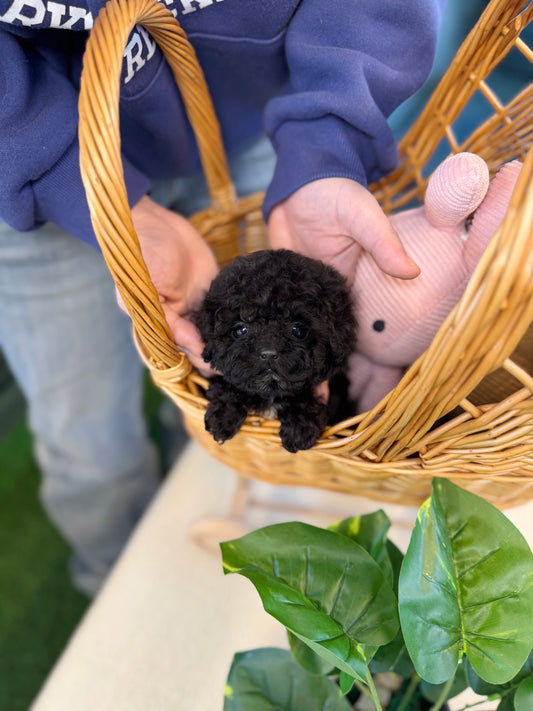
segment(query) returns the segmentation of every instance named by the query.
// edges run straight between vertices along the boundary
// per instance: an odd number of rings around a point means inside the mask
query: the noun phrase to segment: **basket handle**
[[[128,311],[145,353],[146,360],[155,368],[176,370],[177,379],[185,377],[192,367],[175,344],[142,255],[129,208],[120,151],[119,116],[119,97],[124,48],[135,25],[142,25],[155,39],[171,68],[185,105],[186,112],[194,131],[208,187],[212,208],[218,211],[227,210],[235,201],[235,192],[229,173],[219,126],[204,77],[194,51],[178,22],[167,8],[156,0],[110,0],[98,15],[89,37],[85,51],[79,99],[79,115],[80,166],[94,230],[105,260]]]

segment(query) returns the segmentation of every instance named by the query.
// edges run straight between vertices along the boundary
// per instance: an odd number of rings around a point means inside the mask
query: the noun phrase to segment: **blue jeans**
[[[159,465],[155,449],[148,436],[142,410],[143,368],[132,344],[130,319],[116,306],[113,281],[100,254],[50,223],[35,231],[17,232],[0,221],[0,347],[28,403],[29,425],[34,436],[36,457],[42,473],[41,500],[47,513],[73,549],[71,572],[74,584],[89,595],[95,594],[159,484]],[[240,195],[267,188],[275,161],[268,141],[261,139],[230,161],[233,178]],[[164,205],[190,215],[208,203],[202,177],[163,182],[155,186],[152,197]]]

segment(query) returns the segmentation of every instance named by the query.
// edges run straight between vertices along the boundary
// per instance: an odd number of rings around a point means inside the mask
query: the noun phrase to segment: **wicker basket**
[[[237,436],[220,446],[204,430],[204,381],[174,344],[141,255],[128,206],[121,162],[118,112],[119,82],[124,46],[136,23],[144,26],[160,46],[172,68],[198,142],[211,199],[211,208],[193,216],[192,222],[210,244],[222,265],[239,253],[268,245],[260,211],[261,193],[237,201],[228,171],[218,125],[196,57],[173,15],[157,0],[111,0],[97,19],[86,49],[80,97],[80,136],[82,173],[96,234],[107,263],[132,318],[138,346],[154,380],[181,409],[187,431],[217,458],[244,475],[277,484],[302,485],[334,490],[390,502],[415,505],[428,496],[432,476],[446,477],[505,508],[533,498],[533,378],[513,357],[516,348],[533,319],[533,151],[528,151],[533,135],[533,85],[503,106],[484,80],[511,50],[533,71],[533,54],[519,34],[533,17],[533,5],[524,0],[493,0],[461,47],[449,69],[400,147],[400,167],[372,188],[386,211],[398,209],[415,199],[422,200],[432,157],[447,142],[447,153],[468,150],[481,154],[493,172],[504,161],[518,157],[525,163],[505,219],[473,275],[462,298],[441,327],[428,350],[411,366],[397,387],[372,410],[328,429],[313,449],[289,455],[279,444],[277,421],[250,416]],[[454,134],[454,123],[474,95],[482,94],[491,108],[491,117],[461,144]],[[503,399],[495,399],[489,391],[477,405],[469,395],[489,373],[503,370],[513,385]]]

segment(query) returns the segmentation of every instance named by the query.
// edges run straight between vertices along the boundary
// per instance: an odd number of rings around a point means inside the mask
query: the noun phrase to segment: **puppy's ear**
[[[355,350],[355,322],[352,316],[348,323],[344,323],[340,326],[336,326],[331,330],[330,341],[330,345],[332,356],[333,370],[343,366],[349,356]]]
[[[202,354],[202,358],[209,363],[222,354],[225,350],[225,336],[234,320],[232,312],[228,309],[220,306],[219,299],[208,293],[205,297],[202,306],[196,311],[191,314],[191,319],[198,329],[205,344]]]
[[[200,308],[190,314],[191,320],[198,329],[205,344],[202,354],[202,358],[209,364],[214,356],[214,344],[213,340],[214,334],[214,325],[215,319],[213,311],[211,307],[212,305],[208,296],[206,296]]]
[[[334,371],[343,365],[348,357],[354,351],[356,338],[355,333],[356,325],[352,300],[351,296],[343,280],[334,279],[331,283],[327,284],[322,302],[324,325],[327,323],[331,363],[331,370]]]
[[[191,313],[190,318],[199,330],[204,342],[207,342],[214,337],[215,329],[215,323],[216,307],[210,294],[207,293],[200,307],[195,311]]]

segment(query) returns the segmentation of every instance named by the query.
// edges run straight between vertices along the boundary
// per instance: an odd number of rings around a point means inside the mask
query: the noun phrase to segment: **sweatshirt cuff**
[[[380,148],[376,150],[373,138],[356,130],[340,119],[332,115],[310,121],[287,121],[280,125],[271,139],[277,155],[277,162],[273,178],[265,196],[263,211],[266,221],[274,206],[287,198],[305,184],[319,179],[331,177],[343,177],[351,179],[367,187],[368,183],[378,179],[395,168],[398,160],[398,155],[396,143],[391,133],[390,138],[383,139]]]
[[[35,221],[41,224],[47,221],[51,221],[75,237],[99,250],[99,246],[91,222],[89,208],[80,172],[79,161],[79,147],[76,141],[53,168],[33,183],[35,203]],[[151,181],[123,156],[123,167],[129,205],[133,206],[145,194],[151,189]]]

